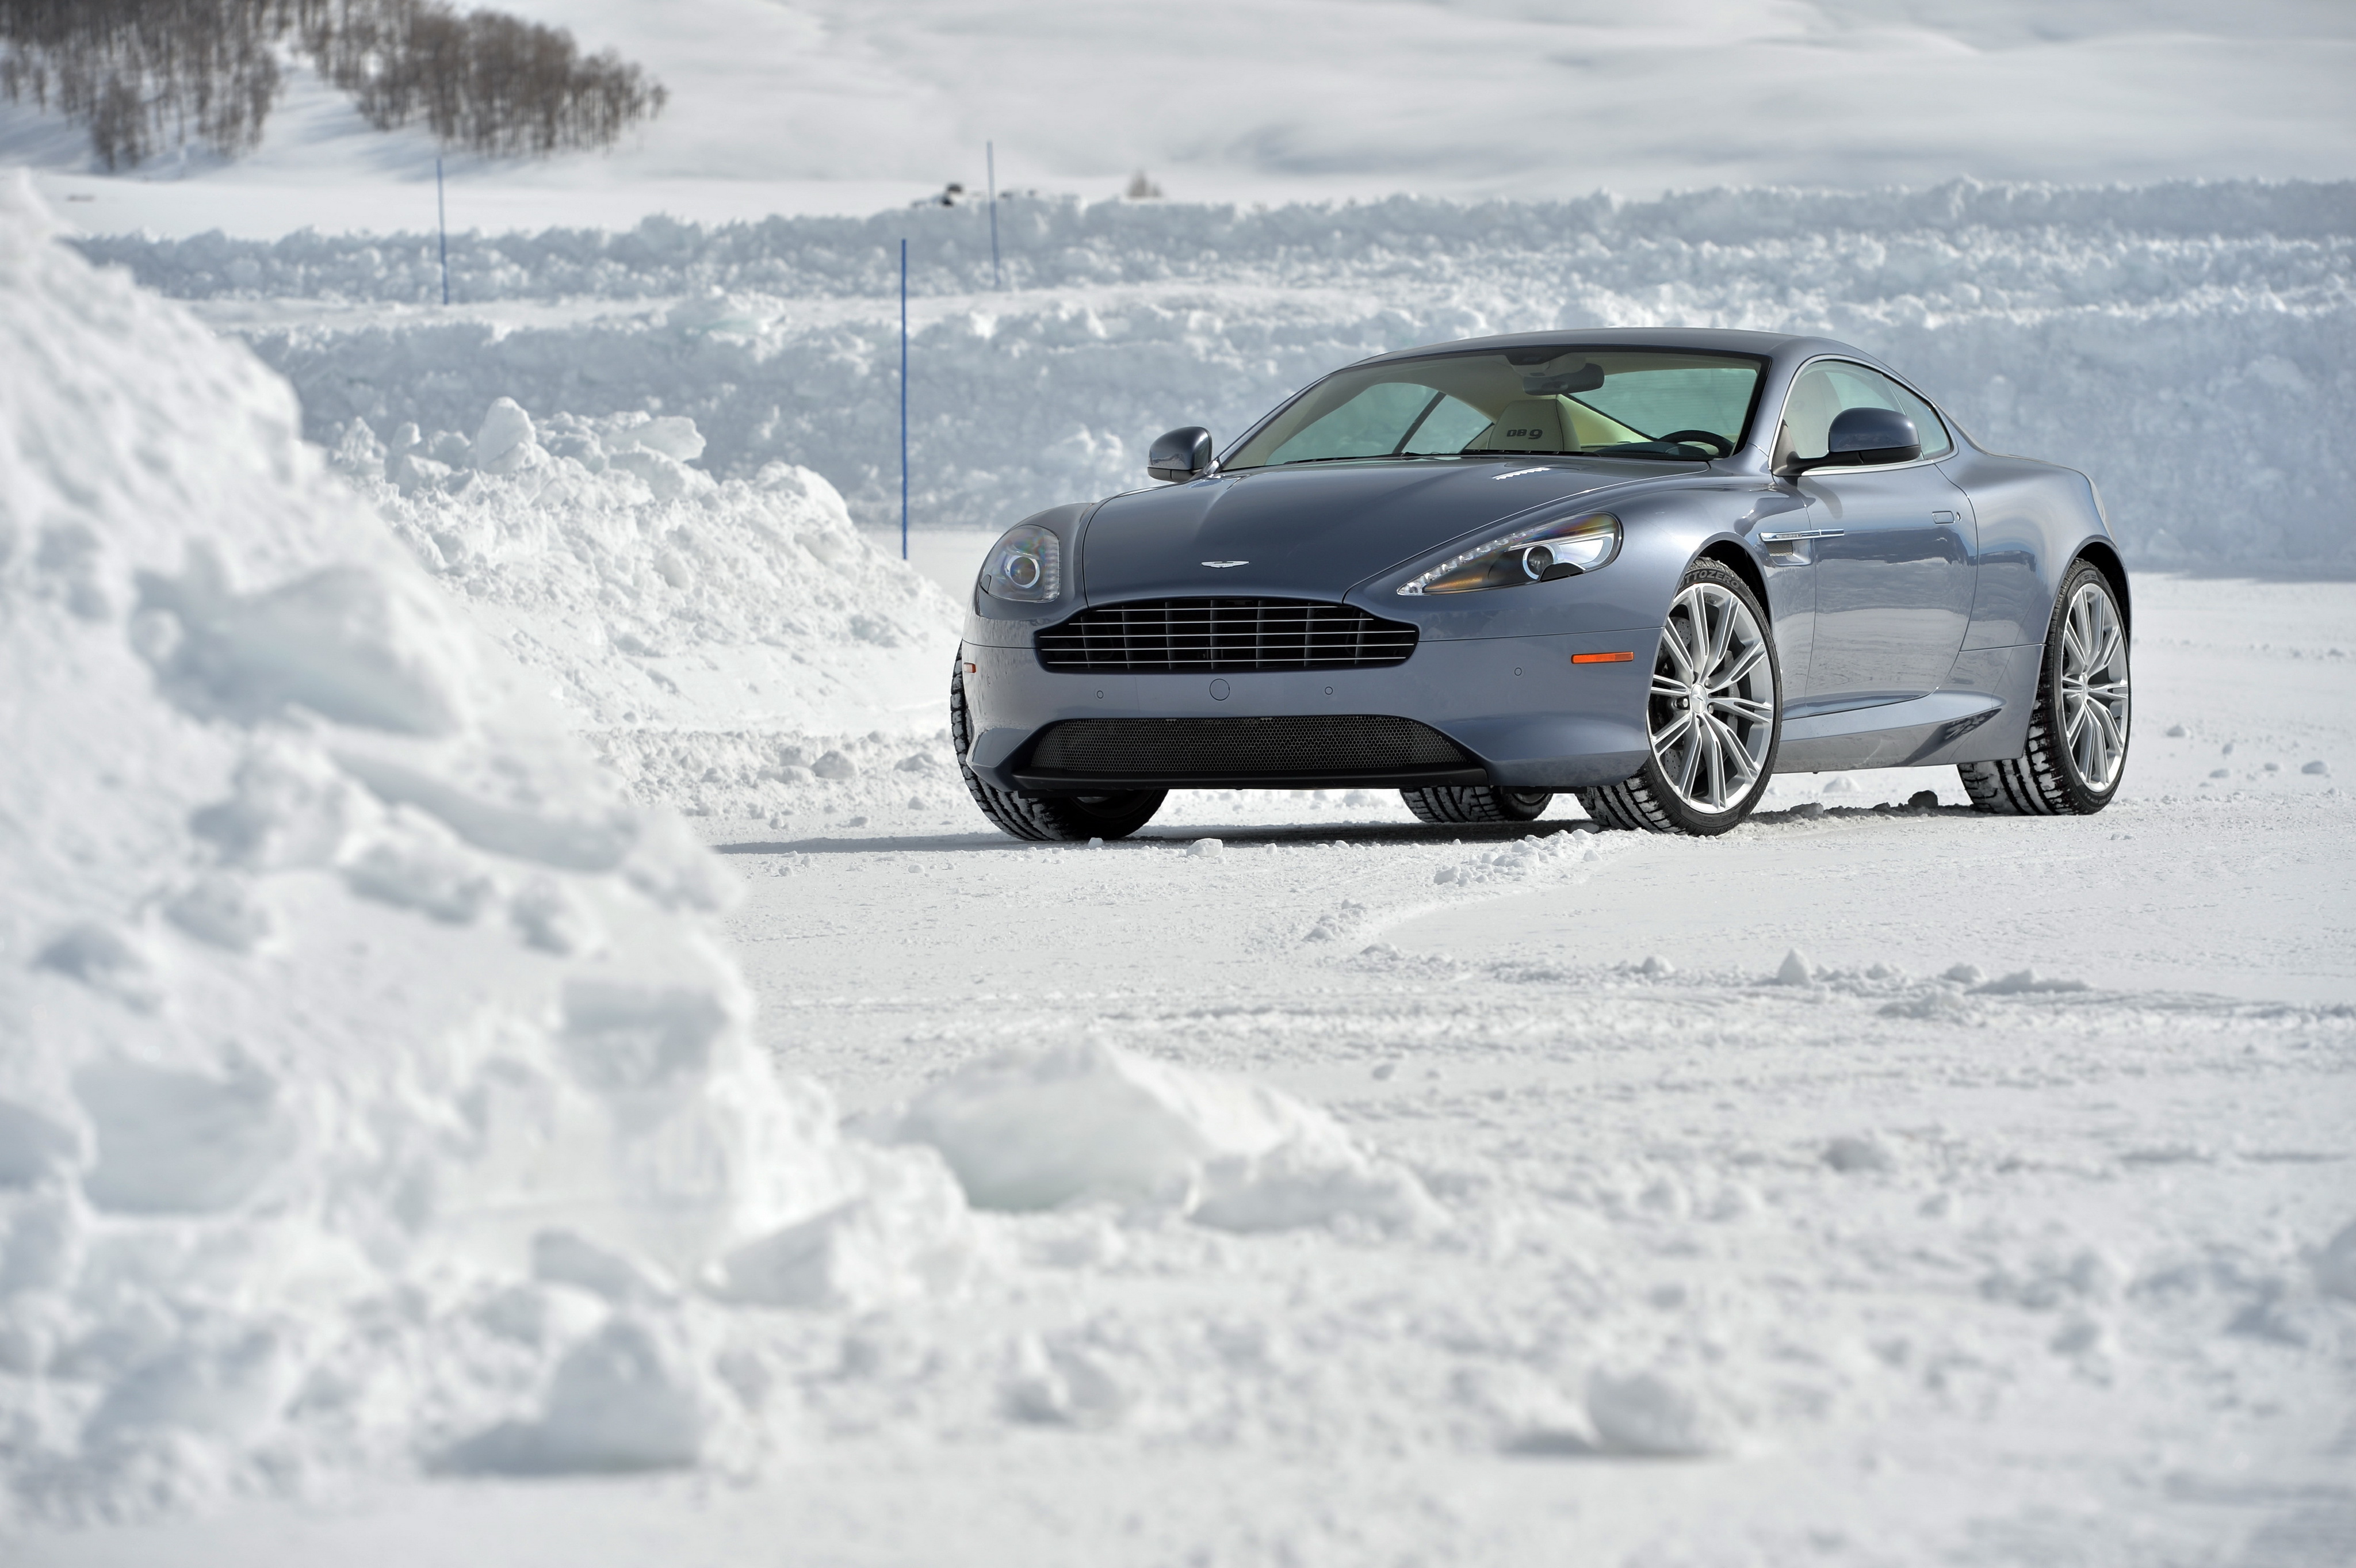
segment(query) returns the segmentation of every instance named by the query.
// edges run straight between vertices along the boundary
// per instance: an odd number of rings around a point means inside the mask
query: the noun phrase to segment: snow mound
[[[1505,845],[1479,853],[1452,865],[1440,867],[1432,874],[1435,884],[1466,887],[1502,881],[1529,879],[1555,872],[1569,870],[1572,881],[1582,881],[1587,865],[1604,857],[1592,842],[1592,832],[1558,829],[1517,839]]]
[[[1588,1416],[1603,1448],[1609,1452],[1653,1457],[1694,1457],[1721,1452],[1730,1444],[1725,1421],[1692,1388],[1658,1370],[1647,1369],[1622,1375],[1599,1368],[1590,1374],[1586,1389]]]
[[[872,737],[869,771],[921,770],[944,710],[943,672],[956,646],[957,609],[936,586],[857,533],[834,488],[808,469],[770,462],[749,478],[717,480],[693,465],[706,446],[692,419],[637,412],[592,420],[562,413],[538,420],[511,397],[493,400],[471,435],[402,424],[384,437],[358,419],[337,434],[332,460],[374,503],[386,522],[485,635],[543,681],[564,718],[643,798],[756,815],[788,808],[812,778],[841,781],[860,774],[855,733]],[[886,793],[905,798],[905,777]]]
[[[934,1288],[964,1266],[969,1219],[953,1179],[928,1153],[844,1144],[822,1091],[779,1079],[747,1041],[748,996],[710,927],[732,884],[671,814],[633,807],[544,712],[531,675],[485,638],[299,438],[293,392],[239,348],[59,244],[20,174],[0,198],[0,712],[11,742],[0,779],[0,1514],[123,1515],[357,1465],[507,1470],[627,1469],[687,1464],[741,1440],[750,1408],[728,1375],[736,1300],[821,1305]],[[553,476],[520,409],[498,409],[473,440],[482,493],[437,485],[487,560],[509,549],[552,564],[516,585],[573,583],[550,510],[509,510],[494,496]],[[596,632],[642,612],[630,573],[690,519],[725,542],[723,518],[844,534],[812,487],[683,493],[666,530],[622,529],[623,507],[585,508],[581,530],[611,523],[615,596]]]
[[[1237,1232],[1276,1230],[1348,1219],[1388,1229],[1419,1229],[1442,1222],[1442,1213],[1410,1173],[1368,1160],[1330,1115],[1266,1087],[1176,1067],[1110,1045],[1090,1044],[999,1054],[969,1066],[916,1097],[884,1133],[890,1139],[929,1145],[942,1153],[973,1205],[991,1209],[1028,1210],[1106,1200],[1174,1208],[1204,1224]]]

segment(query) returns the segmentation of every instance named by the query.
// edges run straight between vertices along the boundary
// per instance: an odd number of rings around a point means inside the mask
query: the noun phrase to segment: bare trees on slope
[[[232,157],[252,149],[283,86],[282,62],[291,53],[308,58],[324,77],[351,96],[370,124],[384,131],[422,119],[442,143],[491,156],[535,156],[611,145],[629,127],[658,115],[668,97],[660,85],[610,50],[584,57],[569,32],[484,9],[462,16],[444,0],[0,0],[0,96],[56,111],[90,128],[94,153],[108,169],[134,166],[166,148],[196,143]]]

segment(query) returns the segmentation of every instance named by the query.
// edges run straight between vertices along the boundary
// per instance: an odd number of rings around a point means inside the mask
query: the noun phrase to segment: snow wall
[[[1475,334],[1564,327],[1687,324],[1826,332],[1883,356],[1925,384],[1985,444],[2082,467],[2099,482],[2126,545],[2146,564],[2319,564],[2356,563],[2356,457],[2334,434],[2356,420],[2356,184],[2224,182],[2084,190],[1959,182],[1924,191],[1724,190],[1661,199],[1465,204],[1417,199],[1271,209],[1029,200],[1001,203],[1007,292],[992,291],[988,215],[971,207],[704,227],[652,220],[631,231],[461,236],[450,252],[455,311],[442,313],[433,238],[294,235],[281,241],[83,239],[80,247],[166,293],[202,302],[297,386],[311,437],[330,442],[353,420],[471,431],[498,395],[595,418],[647,409],[695,420],[713,471],[747,478],[773,460],[807,464],[838,487],[862,524],[897,518],[896,242],[909,238],[917,328],[913,357],[915,517],[918,526],[1002,524],[1039,507],[1135,486],[1145,444],[1164,428],[1201,421],[1226,437],[1317,373],[1371,352]],[[345,303],[342,310],[253,308],[287,299]]]

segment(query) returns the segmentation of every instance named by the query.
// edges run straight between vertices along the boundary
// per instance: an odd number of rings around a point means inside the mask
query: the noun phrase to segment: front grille
[[[1377,715],[1319,715],[1243,718],[1102,719],[1067,721],[1049,728],[1033,754],[1030,768],[1096,777],[1134,775],[1157,777],[1349,774],[1464,765],[1471,759],[1437,730],[1408,718]]]
[[[1203,672],[1386,667],[1403,663],[1415,650],[1419,629],[1413,625],[1384,620],[1346,604],[1252,598],[1184,598],[1143,601],[1089,608],[1037,634],[1037,650],[1046,669],[1071,671]]]

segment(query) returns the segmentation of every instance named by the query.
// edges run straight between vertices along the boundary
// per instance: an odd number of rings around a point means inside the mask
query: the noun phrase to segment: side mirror
[[[1793,458],[1781,472],[1794,476],[1821,467],[1876,465],[1911,461],[1920,457],[1922,450],[1919,434],[1912,419],[1897,411],[1873,407],[1858,407],[1843,410],[1833,419],[1827,434],[1827,452],[1823,457]]]
[[[1214,457],[1213,437],[1208,430],[1198,425],[1174,429],[1158,437],[1150,448],[1147,470],[1151,478],[1167,482],[1182,482],[1200,476],[1211,469]]]

